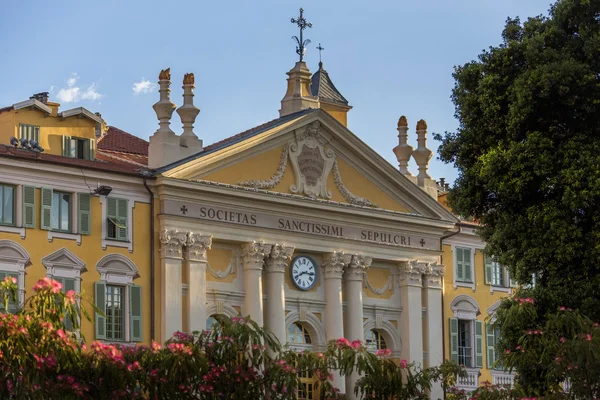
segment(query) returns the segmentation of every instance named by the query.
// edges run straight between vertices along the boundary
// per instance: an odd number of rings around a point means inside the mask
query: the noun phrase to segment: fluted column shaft
[[[175,332],[182,330],[183,326],[182,301],[182,252],[183,246],[186,242],[186,233],[175,230],[169,230],[165,229],[160,232],[160,238],[161,246],[160,250],[161,256],[161,341],[165,341],[172,337]]]
[[[362,289],[365,270],[370,266],[372,260],[368,257],[360,255],[353,255],[350,262],[344,272],[344,298],[346,302],[346,307],[344,317],[344,328],[345,336],[349,341],[359,340],[364,342],[363,315],[363,296]],[[355,370],[350,376],[346,376],[346,399],[351,400],[358,399],[354,394],[354,388],[356,383],[360,376]]]
[[[185,305],[187,312],[188,323],[187,325],[190,332],[205,330],[207,317],[206,312],[206,281],[207,257],[207,251],[211,248],[213,236],[190,232],[187,236],[186,248],[184,253],[188,272],[188,291]]]
[[[400,327],[402,342],[402,357],[410,362],[416,362],[423,366],[423,335],[422,331],[423,327],[422,308],[422,276],[427,270],[427,264],[414,261],[401,264],[400,269],[400,292],[402,311],[400,317]]]
[[[285,269],[289,264],[295,248],[282,244],[276,244],[272,247],[270,255],[266,260],[265,271],[266,300],[264,312],[265,325],[275,335],[282,345],[286,344],[287,338],[285,322],[285,298],[284,277]]]
[[[251,316],[249,317],[262,327],[263,323],[262,273],[264,265],[264,260],[270,253],[271,249],[271,245],[265,244],[261,242],[251,242],[243,245],[241,258],[244,272],[244,285],[245,291],[244,306],[245,314]]]

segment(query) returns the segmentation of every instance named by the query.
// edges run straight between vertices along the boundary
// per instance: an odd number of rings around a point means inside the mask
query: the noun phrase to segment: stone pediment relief
[[[277,170],[269,180],[254,180],[239,182],[240,186],[250,187],[262,189],[272,189],[279,184],[286,170],[289,160],[294,171],[295,181],[289,188],[291,193],[303,195],[312,198],[329,200],[333,197],[327,185],[329,174],[333,172],[336,187],[345,200],[351,204],[370,207],[378,207],[367,199],[353,195],[343,183],[336,159],[335,151],[329,146],[330,138],[321,128],[319,121],[314,121],[306,127],[296,130],[294,140],[284,147]]]
[[[79,270],[82,272],[86,272],[86,267],[84,262],[74,254],[66,248],[63,248],[56,251],[45,257],[41,260],[43,265],[47,268],[53,268],[74,269]]]

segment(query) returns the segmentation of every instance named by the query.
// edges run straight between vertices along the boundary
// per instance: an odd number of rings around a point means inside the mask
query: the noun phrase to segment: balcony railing
[[[467,372],[466,377],[457,377],[457,385],[456,385],[459,389],[463,389],[466,391],[471,391],[476,389],[479,385],[479,381],[480,369],[476,368],[464,368]]]
[[[514,385],[514,381],[515,377],[514,373],[512,373],[504,371],[497,371],[493,370],[495,371],[491,371],[492,379],[492,383],[495,385],[500,385],[504,386],[513,387]]]

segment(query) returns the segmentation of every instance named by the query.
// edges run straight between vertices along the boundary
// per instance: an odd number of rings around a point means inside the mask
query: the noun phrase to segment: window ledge
[[[102,240],[102,249],[105,250],[108,246],[124,248],[127,248],[131,254],[133,251],[132,242],[128,241],[122,241],[111,239],[106,239],[106,238]]]
[[[76,234],[61,232],[48,231],[48,242],[52,243],[53,239],[57,238],[69,240],[75,240],[77,244],[77,245],[81,245],[82,238],[82,234]]]
[[[454,283],[454,287],[455,289],[458,287],[462,287],[471,288],[475,293],[475,284],[472,282],[456,281],[455,279]]]
[[[490,293],[499,292],[511,293],[511,287],[507,287],[501,286],[490,285]]]
[[[133,348],[137,346],[139,344],[138,342],[124,341],[101,340],[100,340],[99,340],[102,344],[107,345],[113,345],[117,346],[118,345],[120,346]]]
[[[21,238],[21,239],[25,239],[26,235],[26,229],[12,226],[0,225],[0,232],[11,233],[20,234]]]

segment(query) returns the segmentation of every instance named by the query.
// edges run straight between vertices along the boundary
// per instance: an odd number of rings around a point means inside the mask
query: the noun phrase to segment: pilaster
[[[161,277],[161,340],[165,341],[172,337],[175,332],[182,330],[183,326],[182,299],[182,251],[186,242],[187,236],[185,232],[181,232],[175,229],[163,229],[160,233],[160,239]]]
[[[269,328],[278,339],[282,345],[286,344],[287,338],[285,322],[285,301],[284,272],[290,261],[294,251],[294,247],[283,244],[274,244],[271,249],[270,256],[266,259],[265,272],[266,300],[264,312],[265,326]]]
[[[263,242],[254,241],[241,245],[241,257],[244,274],[244,285],[245,291],[244,310],[245,314],[250,316],[258,325],[263,326],[263,311],[262,272],[264,265],[264,261],[265,257],[269,256],[271,251],[272,246]]]
[[[206,312],[206,283],[207,251],[211,248],[212,242],[212,236],[192,232],[188,232],[184,254],[188,271],[188,290],[186,298],[186,305],[188,320],[188,327],[190,332],[205,330],[207,317]]]
[[[425,348],[427,353],[427,359],[426,366],[430,367],[439,365],[444,361],[443,344],[439,334],[442,330],[442,282],[445,271],[445,266],[437,263],[433,263],[428,265],[424,280],[426,308],[427,309],[424,327]],[[434,383],[431,388],[430,393],[430,398],[443,398],[443,390],[440,383]]]
[[[423,366],[423,340],[422,293],[422,277],[428,270],[428,264],[414,260],[408,262],[404,262],[399,265],[400,279],[400,293],[402,309],[400,320],[400,328],[402,340],[402,356],[410,362],[416,362]]]

